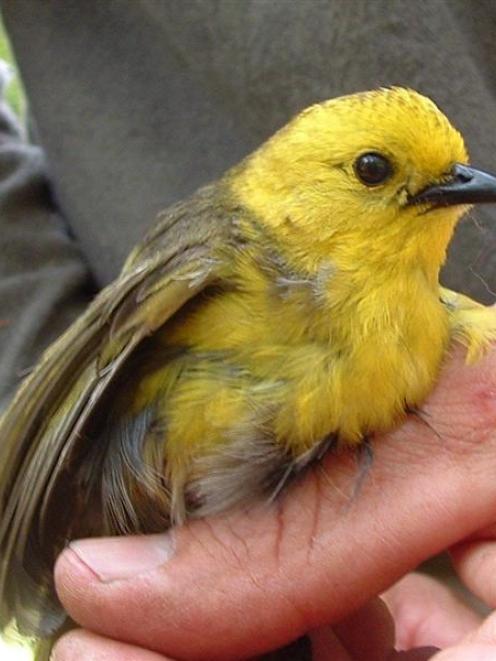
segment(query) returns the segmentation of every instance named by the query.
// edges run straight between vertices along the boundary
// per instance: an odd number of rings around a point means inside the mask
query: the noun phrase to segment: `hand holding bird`
[[[376,439],[372,470],[355,496],[356,465],[349,453],[327,457],[299,482],[291,485],[277,502],[194,522],[163,535],[82,540],[71,544],[56,564],[57,587],[65,607],[82,629],[69,634],[60,643],[60,661],[71,661],[84,653],[120,661],[127,652],[133,661],[148,661],[149,649],[173,659],[226,659],[252,657],[309,633],[316,661],[340,659],[344,648],[351,659],[394,659],[393,650],[433,645],[446,650],[446,661],[491,658],[496,649],[493,614],[485,621],[439,584],[409,575],[385,596],[391,615],[379,606],[377,595],[438,551],[450,548],[460,579],[493,610],[495,602],[496,438],[496,354],[494,350],[475,366],[464,365],[464,351],[458,348],[443,369],[437,387],[422,407],[429,424],[412,415],[402,427]]]

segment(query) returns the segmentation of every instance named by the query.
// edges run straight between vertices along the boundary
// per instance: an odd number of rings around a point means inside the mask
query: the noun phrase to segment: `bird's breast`
[[[298,455],[330,434],[338,434],[344,443],[355,443],[370,432],[392,428],[408,407],[418,406],[433,388],[449,338],[448,315],[437,294],[423,287],[422,280],[411,279],[403,283],[392,281],[388,287],[355,288],[348,297],[325,301],[321,290],[298,281],[283,289],[267,285],[207,295],[200,304],[167,328],[166,343],[187,348],[183,361],[182,375],[167,406],[172,418],[169,429],[177,429],[178,444],[191,437],[191,446],[209,448],[225,442],[239,426],[239,421],[249,421]]]
[[[319,439],[335,432],[344,443],[355,443],[374,431],[387,430],[396,425],[406,410],[420,405],[432,389],[449,341],[449,324],[446,310],[435,293],[412,287],[411,296],[405,296],[400,288],[389,291],[374,291],[358,296],[350,305],[334,306],[327,319],[328,341],[318,341],[306,351],[306,360],[301,357],[301,346],[298,351],[288,350],[286,372],[291,375],[291,385],[278,417],[278,434],[282,437],[290,437],[298,450],[306,449]]]

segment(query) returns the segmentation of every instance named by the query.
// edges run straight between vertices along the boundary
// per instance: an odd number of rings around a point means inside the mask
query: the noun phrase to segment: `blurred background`
[[[26,107],[25,98],[17,68],[3,23],[0,17],[0,56],[1,66],[8,67],[10,75],[10,80],[6,92],[6,98],[12,108],[21,120],[24,120]]]
[[[4,27],[3,23],[0,19],[0,68],[8,70],[7,80],[9,80],[6,92],[6,98],[11,107],[21,120],[24,121],[26,105],[25,98],[20,80],[7,36]],[[4,640],[0,638],[0,659],[3,661],[28,661],[32,658],[29,649],[25,643]]]

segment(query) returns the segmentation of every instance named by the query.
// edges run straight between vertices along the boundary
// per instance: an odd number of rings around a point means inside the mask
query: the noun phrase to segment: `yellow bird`
[[[68,539],[81,536],[160,531],[187,518],[211,514],[260,497],[274,496],[292,477],[317,460],[331,447],[355,446],[374,433],[398,425],[407,410],[420,406],[434,385],[451,340],[463,342],[472,361],[496,338],[496,312],[439,286],[438,275],[457,221],[473,203],[496,202],[496,177],[468,165],[463,139],[432,101],[409,89],[391,88],[338,98],[308,108],[219,180],[165,211],[125,264],[121,276],[98,296],[83,316],[47,351],[0,421],[0,620],[3,625],[14,619],[21,632],[43,636],[55,632],[65,619],[54,593],[52,571],[55,558]]]

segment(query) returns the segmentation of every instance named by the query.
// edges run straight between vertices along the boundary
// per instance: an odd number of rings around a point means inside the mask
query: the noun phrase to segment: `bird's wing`
[[[46,352],[38,365],[25,381],[0,421],[0,625],[5,626],[14,616],[20,629],[31,634],[53,630],[61,623],[60,609],[46,610],[54,595],[52,574],[55,557],[66,542],[67,532],[73,526],[75,489],[71,487],[71,461],[77,448],[85,443],[84,431],[103,396],[141,341],[161,326],[187,301],[220,277],[221,263],[216,257],[219,247],[230,239],[230,214],[218,200],[217,184],[201,190],[184,203],[180,203],[164,214],[128,260],[120,277],[100,293],[84,314]],[[60,484],[64,482],[68,500],[66,510],[56,508],[56,521],[50,503],[50,495],[56,485],[60,499]]]

